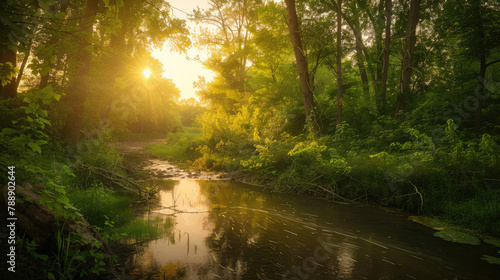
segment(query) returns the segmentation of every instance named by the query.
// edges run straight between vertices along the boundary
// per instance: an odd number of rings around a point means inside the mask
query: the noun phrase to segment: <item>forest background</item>
[[[343,0],[266,1],[260,0],[210,0],[208,9],[193,8],[189,15],[199,28],[190,30],[185,21],[172,16],[176,8],[161,0],[140,1],[104,0],[27,1],[7,0],[0,3],[0,75],[1,79],[0,164],[3,170],[16,165],[17,182],[43,183],[42,194],[47,205],[70,216],[85,212],[69,191],[97,188],[105,196],[115,184],[108,174],[127,174],[121,156],[106,143],[162,135],[167,142],[149,147],[152,153],[182,162],[191,168],[243,173],[268,182],[278,191],[317,196],[334,201],[376,203],[440,218],[482,233],[500,236],[500,5],[497,1],[467,0]],[[153,49],[162,47],[165,41],[172,50],[182,53],[192,45],[205,49],[208,59],[193,58],[215,73],[213,81],[201,77],[195,85],[199,99],[179,100],[180,94],[173,81],[162,77],[165,66],[151,55]],[[96,221],[103,228],[109,221]]]

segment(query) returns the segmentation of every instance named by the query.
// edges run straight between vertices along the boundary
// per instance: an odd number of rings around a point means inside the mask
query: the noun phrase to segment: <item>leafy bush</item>
[[[489,232],[496,235],[500,235],[500,190],[495,190],[488,188],[481,191],[469,199],[463,200],[448,201],[444,206],[444,212],[443,217],[465,227],[473,228],[482,232]]]
[[[201,139],[202,134],[200,129],[193,127],[184,127],[181,132],[169,133],[165,142],[166,143],[147,145],[146,150],[158,156],[175,160],[194,160],[201,155],[197,149],[203,142]]]

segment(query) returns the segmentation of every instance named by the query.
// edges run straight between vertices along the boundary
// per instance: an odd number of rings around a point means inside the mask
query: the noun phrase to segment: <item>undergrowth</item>
[[[97,186],[87,189],[78,189],[68,194],[68,196],[72,204],[79,209],[80,213],[84,216],[89,223],[100,228],[104,228],[108,223],[112,223],[116,226],[120,226],[128,222],[134,218],[134,213],[130,206],[133,199],[130,195],[121,193],[120,192],[108,189],[101,186]]]
[[[400,208],[409,212],[438,217],[458,225],[468,227],[479,232],[500,236],[500,150],[499,139],[484,133],[478,138],[471,138],[469,134],[460,132],[454,122],[450,121],[440,129],[439,137],[430,137],[431,133],[422,131],[403,125],[391,131],[385,131],[383,135],[361,135],[346,124],[340,124],[332,135],[319,135],[309,124],[302,135],[292,136],[284,132],[273,137],[264,137],[263,133],[258,131],[244,133],[244,127],[234,128],[221,127],[217,132],[200,134],[195,128],[185,128],[184,132],[169,134],[166,143],[153,145],[148,150],[158,156],[178,160],[189,160],[191,168],[241,172],[255,176],[273,177],[275,190],[315,195],[325,198],[343,201],[373,203]],[[385,141],[377,141],[376,137],[383,137]],[[392,142],[386,143],[388,137]],[[383,118],[379,122],[387,121]]]

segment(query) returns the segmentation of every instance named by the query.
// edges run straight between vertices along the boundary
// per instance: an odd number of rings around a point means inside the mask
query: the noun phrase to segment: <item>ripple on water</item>
[[[141,217],[143,225],[165,231],[163,235],[150,241],[144,240],[141,252],[131,257],[135,269],[133,275],[135,279],[364,279],[456,279],[496,279],[498,267],[485,261],[498,257],[498,249],[488,244],[472,246],[448,242],[433,236],[434,230],[407,220],[406,216],[368,207],[334,205],[309,197],[284,195],[262,191],[244,184],[225,181],[208,181],[213,178],[208,175],[199,176],[207,180],[166,180],[171,178],[156,178],[155,184],[159,183],[157,195],[151,200],[151,212]],[[192,175],[162,160],[147,159],[145,171],[176,173],[173,178]],[[170,227],[158,226],[167,219]]]
[[[463,248],[436,238],[419,225],[415,229],[412,222],[391,213],[362,211],[352,206],[333,206],[316,200],[313,208],[310,199],[297,199],[293,197],[257,191],[241,184],[222,181],[204,181],[182,180],[170,181],[170,185],[161,188],[156,201],[162,207],[176,206],[174,210],[167,208],[173,213],[171,235],[145,244],[143,252],[136,257],[135,265],[144,274],[154,268],[157,273],[176,270],[175,279],[218,279],[216,275],[229,279],[281,279],[290,271],[288,279],[293,279],[301,273],[310,275],[309,279],[428,279],[453,279],[454,275],[470,278],[479,273],[483,279],[493,279],[494,272],[486,261],[480,260],[483,253],[473,260],[474,250],[464,252]],[[150,218],[163,210],[159,208],[152,211]],[[291,213],[290,208],[296,209],[296,213]],[[379,219],[375,224],[372,219]],[[328,258],[322,258],[326,253]]]

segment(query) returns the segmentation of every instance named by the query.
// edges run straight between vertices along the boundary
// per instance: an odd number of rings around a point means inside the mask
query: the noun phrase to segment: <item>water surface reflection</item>
[[[433,236],[434,231],[407,220],[405,215],[384,212],[374,207],[360,207],[335,205],[310,197],[291,196],[266,192],[239,183],[219,181],[178,180],[162,184],[150,212],[143,219],[158,217],[168,218],[172,225],[167,228],[168,233],[155,240],[145,243],[142,252],[133,257],[136,279],[448,279],[496,279],[496,267],[480,260],[482,255],[495,249],[485,246],[472,246],[450,243]]]

